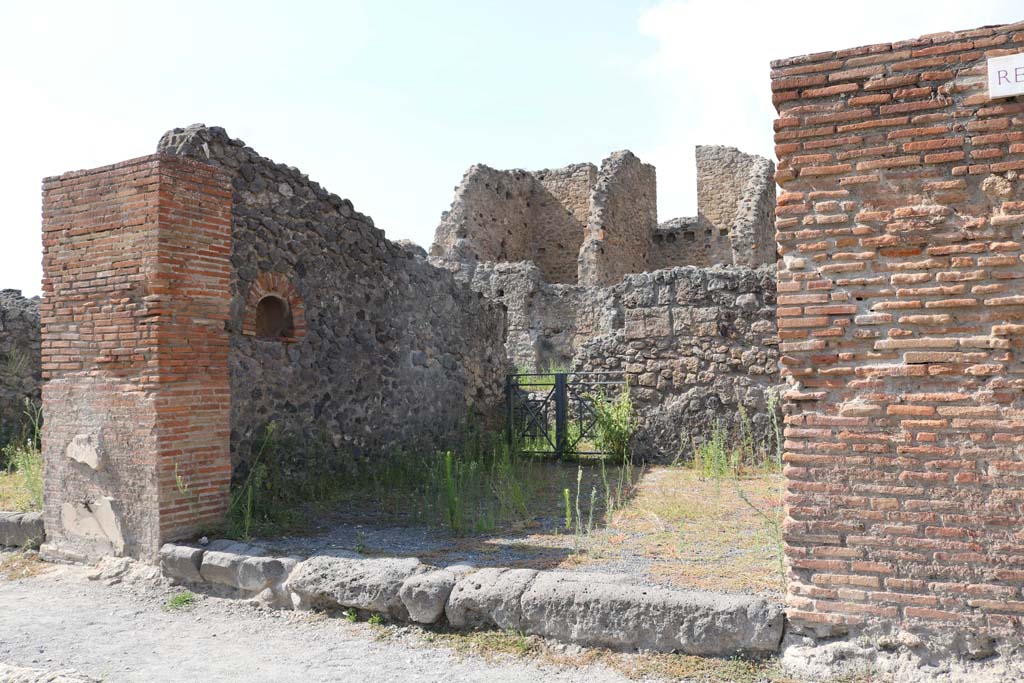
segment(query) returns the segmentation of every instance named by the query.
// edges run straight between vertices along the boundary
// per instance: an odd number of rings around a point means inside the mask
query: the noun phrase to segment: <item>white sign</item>
[[[1024,53],[988,59],[988,75],[989,99],[1010,97],[1024,94]]]

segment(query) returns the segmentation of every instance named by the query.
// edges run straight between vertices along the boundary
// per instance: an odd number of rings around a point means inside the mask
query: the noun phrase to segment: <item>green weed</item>
[[[164,609],[167,611],[176,611],[185,609],[194,605],[198,599],[196,595],[189,591],[183,591],[173,596],[165,602]]]
[[[325,446],[327,440],[305,442],[285,435],[271,423],[256,446],[245,475],[233,487],[229,511],[229,536],[241,539],[303,530],[311,512],[350,505],[401,522],[447,527],[458,534],[488,531],[504,525],[525,522],[536,514],[530,507],[545,487],[543,465],[508,448],[502,435],[490,434],[467,425],[459,447],[443,451],[396,450],[373,457],[349,456]]]
[[[24,401],[24,412],[29,428],[28,436],[21,441],[9,444],[2,449],[2,461],[6,463],[6,472],[0,472],[0,508],[19,512],[38,511],[42,509],[43,499],[43,461],[40,448],[41,408],[27,397]]]
[[[749,471],[774,472],[780,471],[782,466],[783,435],[779,412],[779,394],[775,391],[768,391],[766,400],[770,430],[762,442],[755,441],[753,422],[741,404],[739,408],[738,432],[731,433],[721,422],[716,423],[709,437],[694,448],[692,466],[704,478],[714,480],[718,491],[722,480],[730,480],[739,499],[761,519],[765,533],[774,549],[781,581],[785,582],[785,560],[783,541],[783,526],[785,511],[781,490],[759,503],[752,500],[738,485],[738,478]]]
[[[592,402],[596,413],[596,444],[599,450],[609,453],[614,460],[625,461],[630,457],[632,440],[636,432],[637,425],[628,385],[624,385],[619,395],[609,400],[602,394]]]

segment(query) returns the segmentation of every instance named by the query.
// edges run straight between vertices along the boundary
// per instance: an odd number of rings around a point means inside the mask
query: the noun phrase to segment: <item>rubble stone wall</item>
[[[450,210],[443,213],[430,254],[450,261],[446,267],[456,271],[480,263],[535,262],[547,283],[605,287],[618,283],[625,275],[681,266],[745,265],[751,267],[775,263],[774,220],[775,195],[774,166],[769,160],[726,147],[704,146],[696,148],[700,216],[657,223],[656,170],[628,151],[613,152],[599,168],[587,163],[531,172],[519,170],[499,171],[480,165],[470,167],[458,188]]]
[[[0,290],[0,447],[12,441],[28,436],[29,425],[24,414],[26,398],[37,405],[40,397],[41,370],[40,345],[39,299],[25,299],[18,290]],[[0,458],[0,467],[4,466]]]
[[[642,162],[629,151],[614,152],[608,159],[604,160],[591,196],[586,238],[579,253],[579,283],[588,286],[606,286],[620,282],[625,274],[648,271],[650,245],[653,233],[657,226],[657,196],[655,167]]]
[[[626,276],[623,282],[607,290],[613,311],[604,318],[613,324],[581,343],[573,365],[580,371],[624,370],[640,424],[635,452],[639,457],[672,460],[709,435],[717,423],[738,433],[742,409],[750,420],[757,443],[774,441],[770,393],[778,384],[778,341],[775,320],[775,279],[771,268],[719,267],[710,269],[682,267]]]
[[[445,254],[465,262],[488,261],[504,262],[531,261],[536,262],[549,282],[576,282],[578,248],[583,241],[584,227],[562,201],[561,196],[576,204],[581,193],[590,189],[584,186],[589,181],[590,171],[585,165],[541,172],[537,175],[521,170],[500,171],[481,165],[470,167],[459,186],[450,211],[444,213],[436,234],[432,254]]]
[[[927,634],[926,643],[976,660],[1020,640],[1024,593],[1024,548],[1020,531],[1024,445],[1024,268],[1021,255],[1024,248],[1024,104],[1017,99],[989,100],[985,58],[1024,51],[1024,23],[956,32],[780,60],[772,63],[778,160],[779,322],[783,371],[791,386],[786,396],[787,553],[790,567],[789,619],[795,632],[818,636],[905,631]]]
[[[472,288],[485,296],[506,306],[508,319],[507,353],[514,367],[525,371],[569,369],[580,346],[591,337],[614,328],[617,311],[609,288],[593,288],[576,285],[548,284],[535,264],[528,262],[513,263],[485,263],[476,267],[469,278]]]
[[[661,223],[653,234],[649,256],[649,265],[651,270],[687,265],[702,267],[709,267],[717,264],[728,265],[732,263],[732,257],[728,236],[706,227],[698,217],[680,217]]]
[[[714,263],[744,265],[752,267],[775,262],[775,249],[773,227],[775,195],[774,168],[769,160],[725,146],[696,146],[696,153],[698,209],[699,214],[696,232],[698,246],[696,250],[709,265]]]
[[[533,219],[531,226],[532,240],[534,247],[534,259],[547,281],[554,283],[576,283],[578,276],[578,254],[584,239],[589,214],[591,193],[597,177],[597,168],[592,164],[584,163],[571,165],[560,169],[548,169],[532,172],[544,190],[537,192],[536,201],[541,202],[543,210],[538,212],[542,216],[553,214],[548,220]],[[557,206],[568,212],[571,220],[565,220],[557,210]],[[558,205],[546,205],[553,199]]]
[[[507,363],[504,352],[504,310],[456,280],[450,273],[429,264],[422,249],[391,243],[370,218],[355,211],[351,202],[328,192],[296,169],[266,159],[219,128],[195,126],[168,132],[158,145],[161,151],[192,157],[227,171],[233,186],[230,318],[232,413],[231,445],[235,464],[248,458],[269,422],[342,453],[378,455],[396,447],[427,448],[448,443],[468,418],[486,421],[498,414]],[[254,287],[277,292],[293,313],[301,306],[302,330],[280,338],[265,338],[251,332],[259,325],[247,326],[256,297],[249,296]],[[513,182],[480,166],[469,175],[485,179],[492,191],[525,203],[532,179],[524,177]]]
[[[470,279],[471,287],[508,308],[507,352],[516,367],[525,370],[625,371],[641,426],[635,452],[641,458],[671,460],[694,441],[701,442],[718,423],[733,430],[739,427],[740,406],[750,418],[759,443],[774,437],[768,392],[779,384],[774,271],[769,266],[756,270],[743,267],[678,268],[628,276],[612,288],[547,284],[531,262],[477,265]]]

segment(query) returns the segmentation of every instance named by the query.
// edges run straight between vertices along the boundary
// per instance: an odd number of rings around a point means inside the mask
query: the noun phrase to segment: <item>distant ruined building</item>
[[[656,171],[627,150],[613,153],[598,168],[590,162],[532,172],[473,165],[463,177],[450,210],[443,214],[430,253],[433,264],[449,269],[489,299],[506,305],[508,318],[507,354],[517,370],[533,371],[555,369],[624,371],[641,418],[640,450],[645,456],[674,457],[688,438],[700,438],[720,420],[735,420],[740,408],[756,416],[758,433],[767,429],[767,390],[778,382],[775,312],[774,165],[768,160],[725,146],[697,146],[698,215],[658,223]]]
[[[600,170],[590,162],[532,172],[517,170],[502,171],[475,164],[463,176],[450,211],[444,213],[429,254],[461,267],[481,262],[534,262],[547,283],[604,286],[617,284],[625,275],[679,266],[738,265],[756,267],[775,261],[774,224],[774,166],[769,160],[722,146],[696,147],[698,198],[698,215],[658,223],[656,169],[628,151],[615,152],[602,162]]]

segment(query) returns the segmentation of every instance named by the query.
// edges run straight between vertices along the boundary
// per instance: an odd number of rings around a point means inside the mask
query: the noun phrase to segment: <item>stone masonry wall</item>
[[[566,208],[581,227],[585,227],[589,217],[591,191],[597,181],[598,168],[592,163],[579,163],[556,169],[546,169],[530,173]],[[576,239],[582,243],[583,232],[582,228]]]
[[[596,182],[597,170],[593,164],[581,163],[558,169],[548,169],[531,172],[545,191],[537,193],[537,201],[547,204],[553,199],[557,204],[547,207],[541,215],[555,214],[545,221],[534,218],[531,231],[534,248],[534,260],[549,283],[576,283],[578,275],[577,257],[584,238],[589,214],[591,191]],[[569,212],[570,220],[566,220],[555,210],[556,205]]]
[[[697,146],[695,152],[697,172],[698,217],[697,236],[708,263],[736,264],[754,267],[775,261],[775,248],[772,222],[775,199],[774,167],[770,161],[761,157],[744,153],[734,148],[721,146]]]
[[[40,310],[42,328],[44,501],[47,558],[90,560],[109,554],[153,559],[163,541],[184,537],[221,520],[228,504],[230,402],[227,365],[227,333],[230,238],[230,195],[227,176],[214,168],[185,159],[156,155],[43,181],[43,303]]]
[[[772,63],[779,168],[778,239],[783,258],[779,273],[779,322],[783,371],[791,386],[786,396],[786,548],[790,569],[790,621],[793,631],[820,636],[905,630],[926,635],[925,645],[974,658],[986,657],[1020,639],[1024,596],[1024,544],[1021,537],[1024,459],[1024,256],[1024,101],[988,99],[985,58],[1024,51],[1024,23],[926,36],[916,39],[779,60]]]
[[[773,270],[736,267],[697,268],[685,267],[627,276],[624,281],[607,291],[616,310],[612,328],[583,341],[574,361],[577,371],[624,370],[640,423],[635,452],[639,457],[671,460],[709,434],[717,423],[737,429],[741,406],[752,420],[756,442],[765,444],[773,438],[768,394],[778,383],[778,341],[775,322],[775,283]]]
[[[615,305],[611,289],[547,283],[538,268],[530,262],[514,263],[487,263],[478,265],[468,277],[471,287],[489,299],[507,306],[508,329],[506,345],[507,354],[515,368],[530,372],[537,370],[570,369],[577,351],[589,338],[621,326],[621,314]]]
[[[496,170],[484,165],[474,165],[467,170],[456,191],[450,211],[444,213],[436,232],[433,253],[443,252],[467,261],[513,261],[530,260],[533,255],[529,222],[530,202],[536,186],[536,180],[525,171],[518,170],[506,171]]]
[[[28,436],[29,426],[25,417],[25,398],[37,404],[40,397],[41,372],[40,344],[39,299],[25,299],[18,290],[0,290],[0,447],[12,441]],[[0,457],[0,467],[5,466]]]
[[[479,264],[468,277],[473,289],[507,306],[509,323],[507,352],[515,367],[529,371],[556,369],[583,371],[625,371],[641,424],[635,452],[641,458],[671,460],[680,454],[680,449],[704,438],[718,421],[729,427],[738,427],[739,405],[751,416],[758,441],[772,438],[767,392],[779,384],[774,271],[769,266],[755,271],[746,267],[678,268],[628,276],[613,288],[545,284],[537,268],[531,263]]]
[[[732,255],[728,235],[711,229],[702,224],[700,217],[680,217],[661,223],[653,234],[649,256],[649,270],[655,270],[685,265],[708,267],[715,265],[728,265],[732,263]]]
[[[657,205],[656,174],[653,166],[642,162],[629,151],[614,153],[603,162],[591,198],[587,233],[579,255],[579,284],[590,286],[605,286],[617,283],[627,274],[647,271],[652,232],[657,228]]]
[[[370,218],[355,211],[351,202],[328,192],[293,168],[271,162],[219,128],[195,126],[168,132],[158,144],[161,151],[194,157],[229,173],[233,189],[231,314],[228,326],[231,341],[232,451],[236,465],[248,457],[269,422],[344,456],[363,453],[376,457],[395,447],[430,448],[448,443],[467,418],[492,420],[501,399],[506,368],[503,310],[426,261],[423,251],[389,242]],[[254,307],[262,295],[276,291],[295,313],[293,334],[284,338],[263,338],[255,333]],[[493,185],[495,191],[513,193],[515,187]]]
[[[437,255],[444,254],[464,262],[489,261],[505,262],[530,261],[536,262],[549,282],[576,282],[578,248],[583,241],[584,226],[562,202],[561,196],[576,204],[590,173],[586,164],[563,169],[547,170],[532,174],[522,170],[499,171],[483,165],[475,165],[468,170],[457,188],[451,210],[443,214],[431,253]]]
[[[726,147],[706,146],[696,148],[699,182],[700,217],[674,219],[657,225],[656,170],[628,151],[615,152],[602,162],[600,173],[592,164],[575,164],[560,169],[499,171],[480,165],[471,167],[456,190],[451,209],[443,214],[430,254],[444,258],[461,269],[483,262],[509,263],[531,261],[537,265],[546,282],[604,287],[620,282],[624,275],[686,265],[706,266],[738,264],[754,267],[775,262],[774,221],[775,194],[774,167],[769,160]]]

